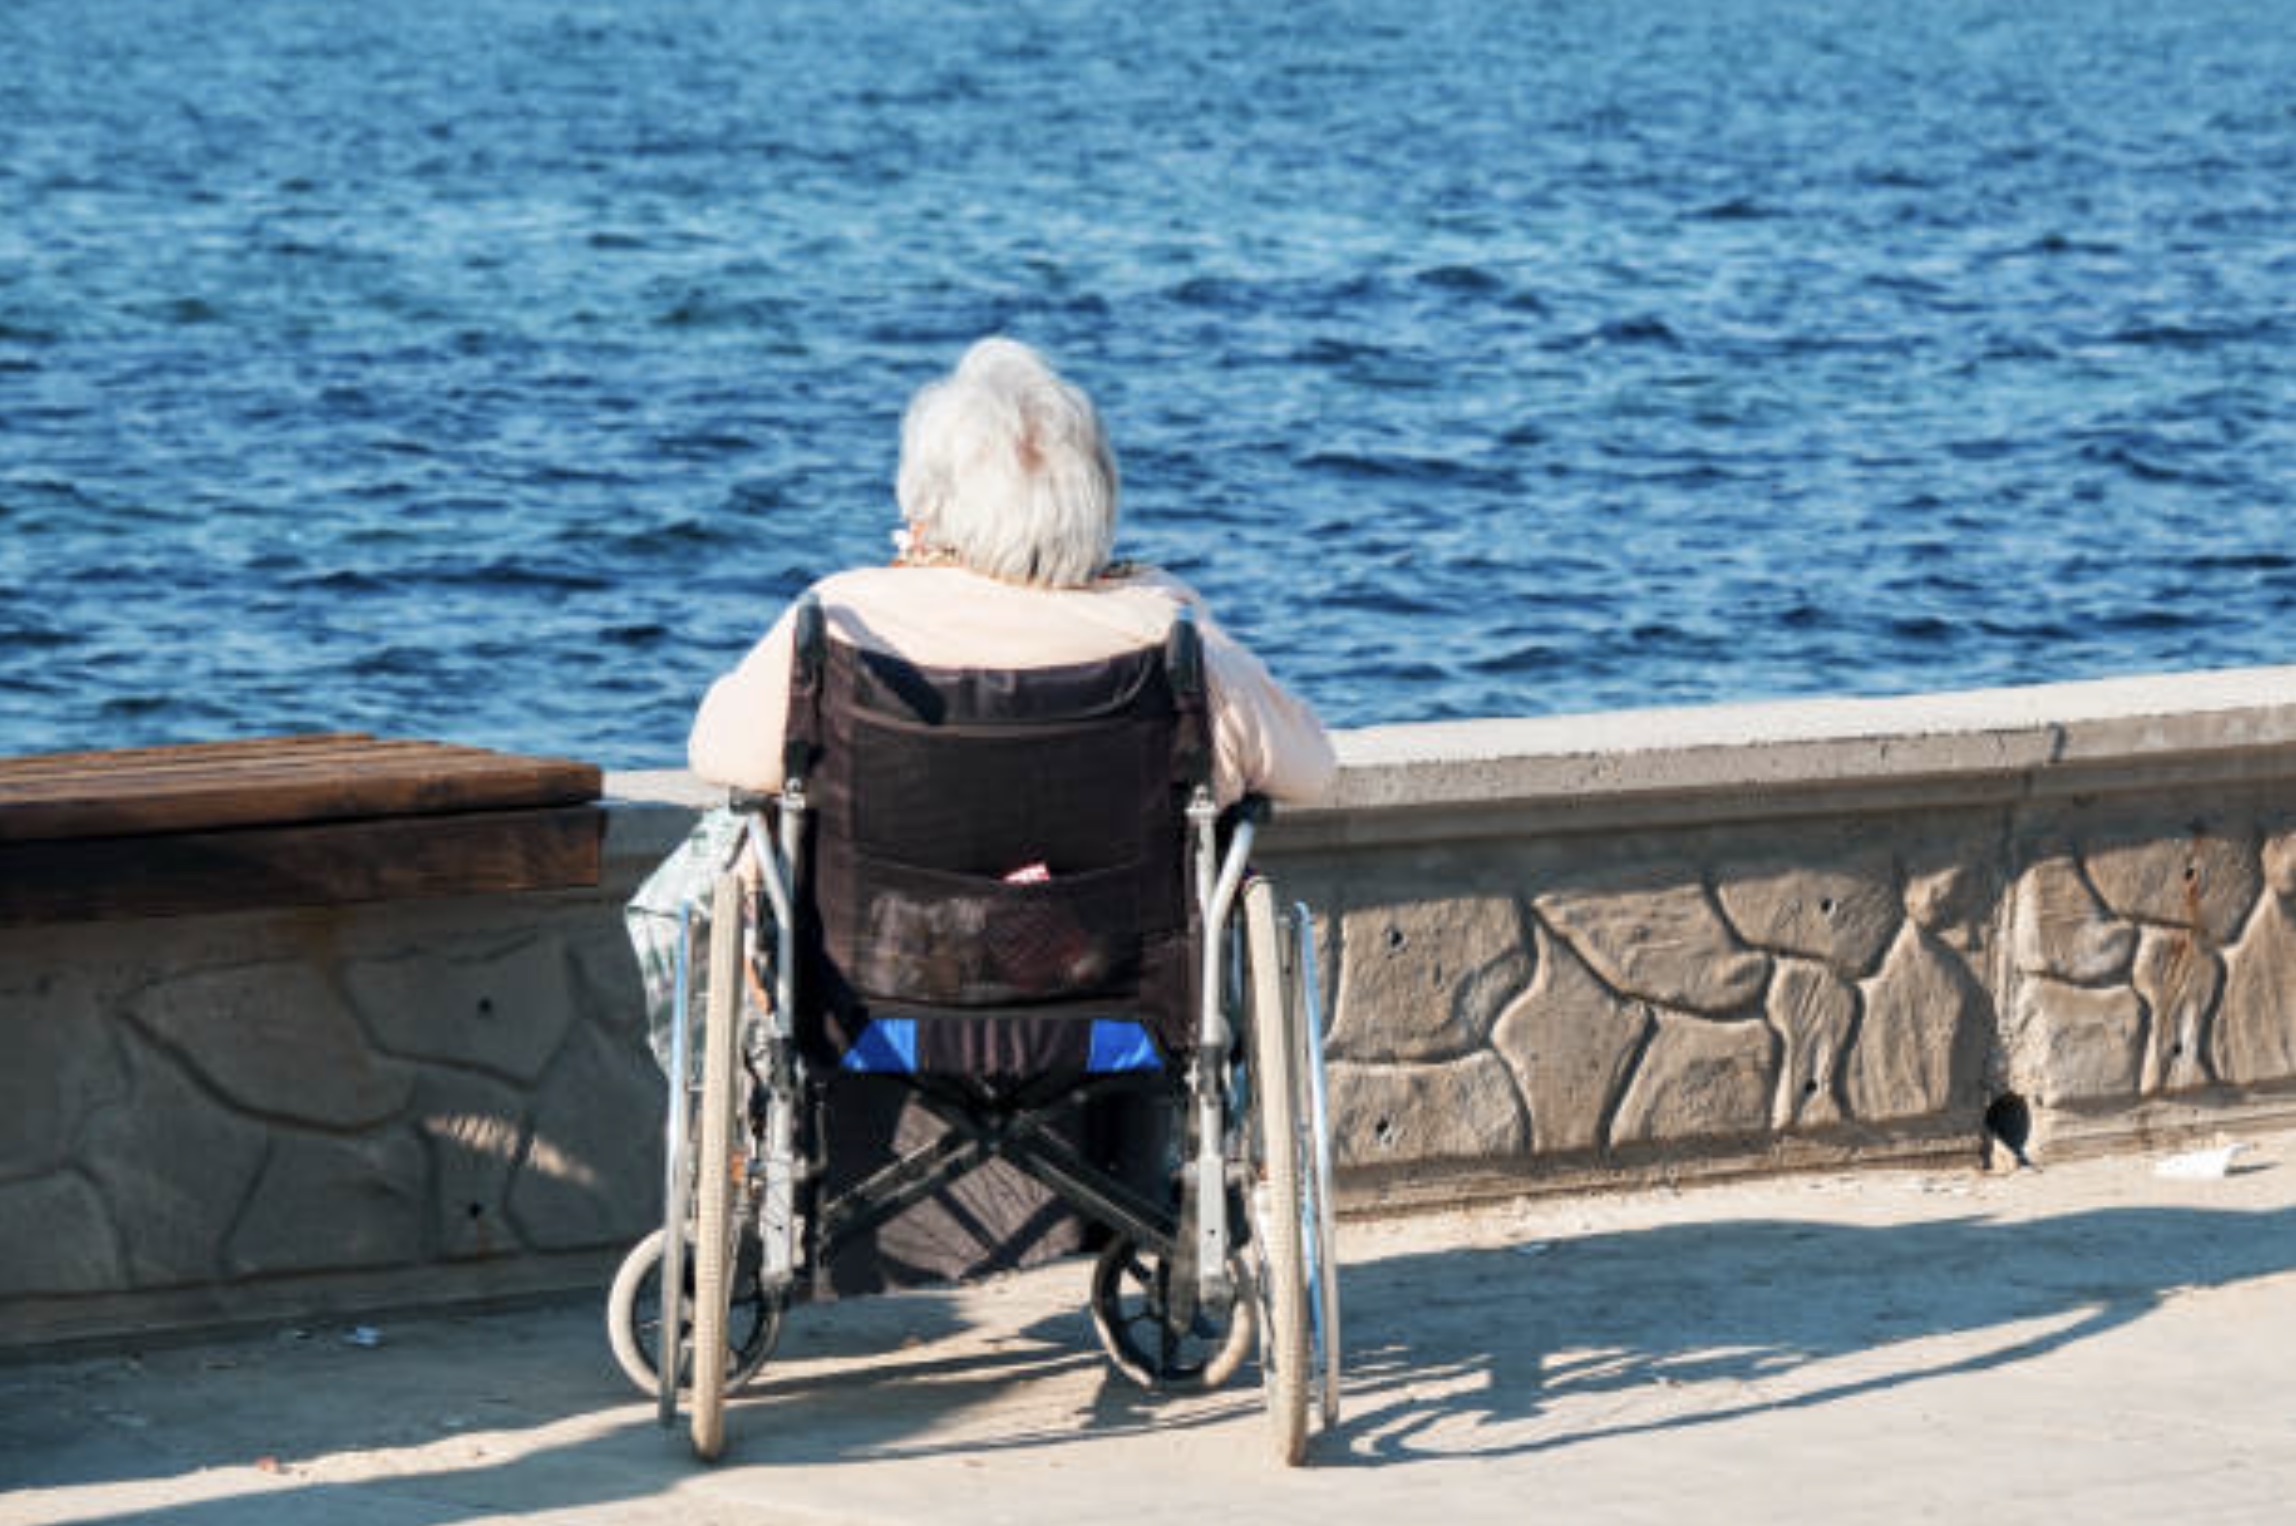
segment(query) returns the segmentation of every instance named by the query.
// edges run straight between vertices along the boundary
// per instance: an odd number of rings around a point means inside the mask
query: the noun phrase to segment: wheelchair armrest
[[[727,800],[728,808],[738,814],[755,815],[769,811],[779,800],[778,792],[750,790],[734,788],[729,790]]]
[[[1246,794],[1223,810],[1219,822],[1220,834],[1224,840],[1238,822],[1249,821],[1256,827],[1263,826],[1272,816],[1272,805],[1266,796],[1255,794]]]
[[[1266,824],[1272,813],[1271,803],[1263,795],[1247,794],[1220,811],[1215,827],[1215,841],[1219,858],[1224,861],[1234,843],[1238,827],[1248,823],[1255,832]]]

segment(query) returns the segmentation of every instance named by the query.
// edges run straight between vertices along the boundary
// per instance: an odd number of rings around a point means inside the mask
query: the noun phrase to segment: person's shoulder
[[[1143,562],[1121,561],[1110,565],[1093,586],[1099,590],[1118,595],[1152,599],[1175,604],[1200,605],[1201,601],[1194,589],[1164,568]]]
[[[935,570],[894,564],[855,567],[828,574],[810,585],[805,594],[817,599],[832,616],[841,611],[863,614],[913,604],[921,594],[920,584],[930,581]]]
[[[826,602],[858,595],[864,597],[881,591],[905,577],[913,575],[916,570],[895,565],[875,565],[850,568],[825,575],[810,585],[806,592]]]
[[[813,581],[785,606],[767,641],[787,642],[798,610],[809,598],[820,606],[831,639],[851,644],[869,644],[865,634],[887,616],[915,599],[905,599],[899,581],[909,569],[881,566],[862,566],[829,573]]]

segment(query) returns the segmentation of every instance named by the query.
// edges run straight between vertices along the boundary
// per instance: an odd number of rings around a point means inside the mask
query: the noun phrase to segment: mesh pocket
[[[851,948],[833,951],[856,989],[873,998],[953,1006],[982,1006],[1089,997],[1130,989],[1138,982],[1141,938],[1137,878],[1128,867],[1032,883],[1013,883],[875,862],[862,865]]]

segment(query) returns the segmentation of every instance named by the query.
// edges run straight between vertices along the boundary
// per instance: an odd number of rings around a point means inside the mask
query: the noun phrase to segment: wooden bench
[[[344,733],[142,749],[0,758],[0,926],[596,885],[604,825],[600,771],[594,764]]]

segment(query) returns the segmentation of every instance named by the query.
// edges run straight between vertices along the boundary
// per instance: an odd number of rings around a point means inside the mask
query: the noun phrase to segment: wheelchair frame
[[[689,1391],[692,1448],[705,1461],[722,1453],[726,1395],[763,1369],[787,1308],[823,1293],[836,1252],[994,1157],[1006,1160],[1112,1236],[1095,1269],[1091,1295],[1096,1328],[1118,1370],[1153,1387],[1212,1387],[1236,1371],[1255,1327],[1276,1454],[1287,1465],[1304,1461],[1312,1411],[1327,1429],[1339,1420],[1340,1348],[1330,1134],[1312,920],[1304,904],[1279,917],[1272,885],[1246,867],[1266,804],[1247,799],[1221,843],[1221,812],[1201,785],[1188,804],[1190,874],[1202,928],[1197,1045],[1184,1073],[1182,1152],[1173,1202],[1158,1202],[1096,1165],[1054,1131],[1049,1121],[1098,1096],[1143,1084],[1138,1074],[1088,1075],[993,1099],[958,1077],[906,1076],[911,1095],[949,1128],[941,1140],[892,1161],[835,1195],[823,1189],[826,1144],[802,1159],[803,1108],[820,1105],[796,1039],[796,887],[802,879],[807,803],[804,777],[794,773],[777,796],[736,796],[744,827],[714,881],[697,1077],[691,1019],[695,908],[682,908],[668,1074],[664,1227],[630,1252],[608,1302],[609,1340],[631,1381],[656,1396],[662,1425],[675,1428],[680,1388]],[[648,1343],[646,1290],[659,1306]],[[1126,1313],[1127,1278],[1140,1306]],[[1150,1077],[1171,1091],[1169,1068]]]

